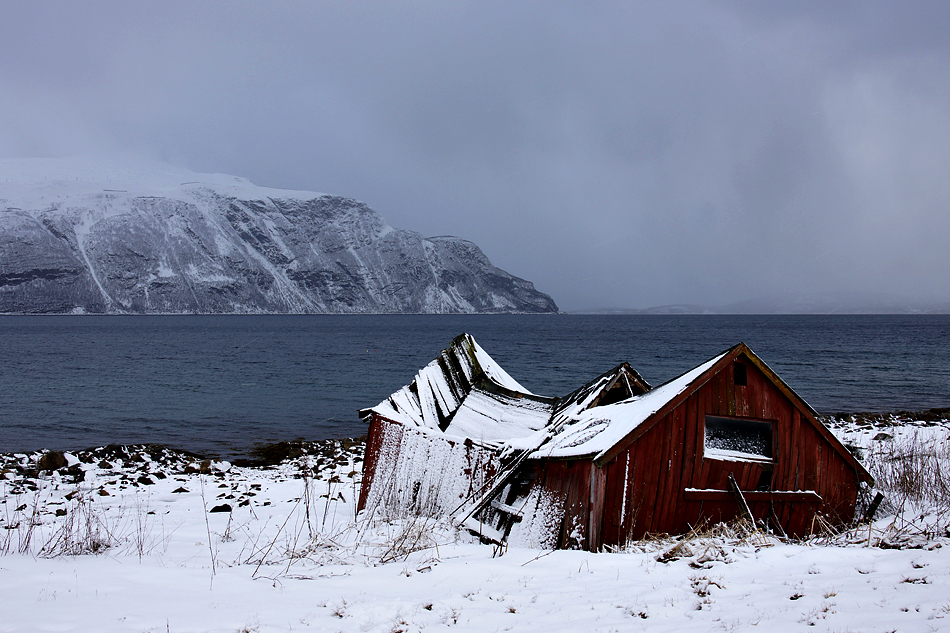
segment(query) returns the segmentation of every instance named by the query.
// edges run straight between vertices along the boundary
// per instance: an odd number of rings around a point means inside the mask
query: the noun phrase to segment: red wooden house
[[[545,547],[599,549],[621,545],[650,533],[683,533],[704,522],[727,521],[743,514],[792,536],[807,535],[817,514],[838,525],[852,519],[860,482],[872,482],[869,473],[817,419],[817,414],[743,343],[654,389],[625,363],[563,398],[547,398],[531,394],[504,372],[468,335],[461,335],[409,385],[378,405],[362,412],[370,424],[360,508],[372,512],[449,515],[485,539]]]

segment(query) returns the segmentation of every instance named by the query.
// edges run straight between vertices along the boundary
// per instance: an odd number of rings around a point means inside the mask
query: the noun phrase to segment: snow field
[[[505,550],[474,543],[470,537],[432,519],[414,518],[366,523],[353,515],[362,464],[354,454],[314,470],[312,456],[284,462],[277,468],[237,468],[224,463],[206,464],[203,473],[143,460],[134,470],[83,463],[83,481],[69,483],[58,473],[32,480],[35,491],[8,468],[0,483],[0,631],[387,631],[716,631],[950,631],[950,562],[946,514],[937,509],[905,506],[902,516],[884,515],[872,526],[803,543],[783,543],[767,535],[720,528],[688,539],[665,538],[636,543],[622,553],[593,553],[509,547]],[[97,555],[69,555],[98,539]],[[946,440],[946,428],[927,427],[934,438]],[[227,502],[232,512],[206,512]]]

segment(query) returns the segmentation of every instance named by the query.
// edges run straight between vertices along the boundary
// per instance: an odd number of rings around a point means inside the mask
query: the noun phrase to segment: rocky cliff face
[[[196,174],[167,167],[106,168],[75,161],[0,161],[0,313],[453,313],[556,312],[555,302],[528,282],[491,265],[477,245],[456,237],[424,238],[416,232],[390,228],[375,211],[355,200],[323,194],[267,189],[230,176]]]

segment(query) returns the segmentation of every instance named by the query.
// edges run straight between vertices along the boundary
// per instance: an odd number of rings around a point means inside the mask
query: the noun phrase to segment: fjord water
[[[356,410],[374,405],[408,381],[459,333],[468,331],[511,375],[531,391],[545,395],[562,395],[625,360],[656,386],[741,341],[746,343],[818,411],[898,411],[950,406],[950,315],[666,316],[539,315],[381,316],[259,316],[0,316],[0,450],[67,449],[114,443],[158,442],[185,449],[228,456],[242,455],[257,442],[298,438],[317,439],[365,434]]]

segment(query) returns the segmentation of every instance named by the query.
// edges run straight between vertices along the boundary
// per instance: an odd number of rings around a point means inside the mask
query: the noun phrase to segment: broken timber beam
[[[740,508],[743,512],[744,516],[749,520],[754,530],[755,527],[755,521],[750,509],[736,481],[732,472],[730,472],[728,478],[732,491],[737,497],[739,502]]]

